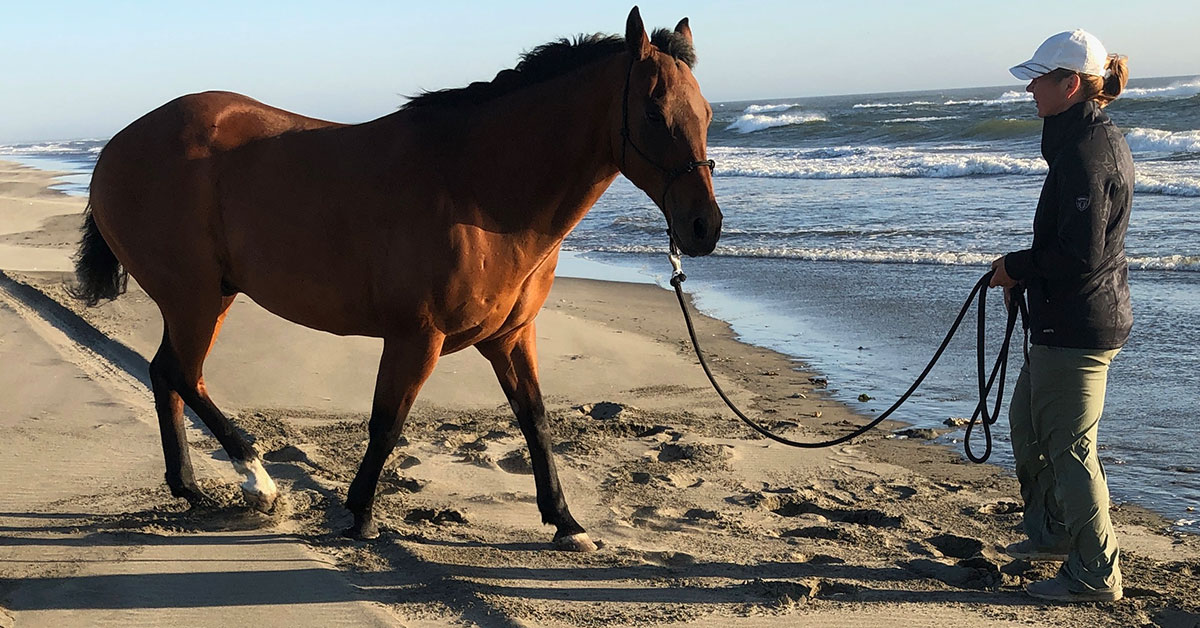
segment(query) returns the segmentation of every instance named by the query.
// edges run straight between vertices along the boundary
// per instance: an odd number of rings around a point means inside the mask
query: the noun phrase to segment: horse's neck
[[[467,212],[479,212],[483,218],[495,221],[498,228],[526,240],[526,245],[554,250],[609,186],[618,172],[613,156],[612,133],[615,107],[619,107],[625,64],[619,55],[480,105],[468,114],[467,141],[461,151],[466,163],[477,165],[464,183],[471,191]]]

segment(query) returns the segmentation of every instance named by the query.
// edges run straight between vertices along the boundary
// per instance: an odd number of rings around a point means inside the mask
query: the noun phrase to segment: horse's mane
[[[573,41],[565,38],[543,44],[521,55],[521,59],[515,68],[500,71],[491,82],[475,82],[465,87],[428,91],[413,97],[400,108],[407,110],[432,107],[450,107],[479,104],[532,85],[557,77],[601,59],[619,53],[627,48],[623,36],[598,34],[578,35]],[[660,28],[653,32],[650,42],[661,51],[693,67],[696,61],[695,51],[690,41],[675,32]]]

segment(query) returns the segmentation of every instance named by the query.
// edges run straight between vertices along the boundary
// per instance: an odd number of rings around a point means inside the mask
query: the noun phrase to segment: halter
[[[673,251],[676,247],[672,230],[670,213],[666,211],[666,203],[667,193],[674,182],[684,175],[692,172],[701,167],[708,167],[711,173],[715,168],[715,162],[711,159],[689,162],[685,165],[675,169],[668,169],[657,162],[652,158],[633,141],[629,132],[628,113],[629,92],[633,65],[635,60],[631,53],[631,57],[623,90],[622,107],[622,125],[620,132],[622,137],[621,164],[621,170],[625,171],[626,161],[626,146],[632,146],[635,152],[645,161],[665,175],[665,183],[661,197],[661,204],[668,221],[668,233]]]

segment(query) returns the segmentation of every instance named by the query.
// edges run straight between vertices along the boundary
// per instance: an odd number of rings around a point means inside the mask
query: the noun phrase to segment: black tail
[[[101,300],[114,299],[126,291],[128,274],[122,267],[97,227],[89,204],[86,210],[82,237],[75,258],[75,268],[78,285],[71,290],[72,296],[83,301],[89,306],[97,305]]]

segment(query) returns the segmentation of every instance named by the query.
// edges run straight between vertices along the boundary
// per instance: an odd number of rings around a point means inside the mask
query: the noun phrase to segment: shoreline
[[[154,352],[160,332],[154,306],[135,286],[116,301],[86,310],[65,296],[66,273],[10,271],[0,264],[1,355],[27,363],[27,372],[8,371],[0,382],[22,391],[0,418],[0,434],[25,457],[45,447],[48,437],[70,427],[100,450],[86,456],[134,455],[121,472],[103,459],[91,460],[90,484],[66,472],[54,501],[18,489],[4,500],[21,545],[0,580],[0,604],[23,625],[69,616],[77,623],[95,623],[97,610],[70,608],[71,578],[87,584],[97,566],[80,564],[41,599],[29,593],[63,565],[37,565],[47,543],[74,562],[112,540],[129,542],[140,554],[251,522],[260,534],[294,535],[301,548],[332,561],[340,578],[380,593],[367,601],[386,607],[395,621],[433,625],[503,617],[513,625],[588,626],[606,623],[669,626],[708,616],[730,625],[771,626],[810,620],[840,626],[860,615],[885,626],[899,617],[927,617],[929,626],[954,626],[982,618],[1000,625],[1118,626],[1200,619],[1200,592],[1190,576],[1200,569],[1200,537],[1164,534],[1166,519],[1124,504],[1113,510],[1126,559],[1127,603],[1078,607],[1043,606],[1025,598],[1018,587],[1031,578],[1046,577],[1046,567],[1007,559],[997,549],[1018,538],[1015,480],[998,466],[964,464],[961,454],[916,438],[887,438],[899,422],[831,450],[797,451],[769,442],[750,431],[722,406],[695,361],[673,293],[656,285],[559,278],[538,320],[542,380],[569,502],[583,524],[607,542],[603,552],[582,556],[543,551],[550,532],[536,522],[530,476],[503,470],[522,445],[488,365],[472,351],[444,357],[417,402],[399,459],[419,458],[419,465],[392,469],[421,488],[380,495],[386,535],[378,544],[354,545],[332,536],[345,517],[340,501],[366,431],[356,426],[368,413],[378,344],[374,339],[333,337],[286,323],[240,296],[205,373],[215,399],[257,441],[294,504],[271,519],[187,518],[161,486],[161,453],[146,393],[134,380],[115,383],[35,326],[41,318],[129,374]],[[790,356],[738,341],[728,323],[698,314],[697,331],[714,371],[739,405],[801,441],[837,435],[867,421],[809,379],[818,376]],[[27,236],[41,248],[70,253],[69,220],[50,220],[61,207],[35,195],[24,200],[26,216],[43,216],[36,229],[13,231],[0,203],[0,236]],[[441,572],[451,592],[433,599],[379,588],[407,569]],[[207,432],[191,429],[189,437],[200,475],[219,483],[233,480]],[[412,518],[414,505],[459,512],[468,524],[441,524]],[[35,478],[14,459],[0,464],[18,486]],[[56,531],[37,521],[48,515],[84,518]],[[48,372],[71,385],[42,392]],[[617,415],[603,419],[593,409],[611,403]],[[502,433],[479,453],[466,447]],[[115,567],[136,568],[121,557],[105,556]],[[201,568],[176,556],[172,569]],[[72,413],[53,409],[66,401],[79,405]],[[552,593],[569,580],[569,598]],[[116,527],[105,517],[129,512]],[[0,162],[0,185],[12,173]],[[605,594],[584,584],[599,578]],[[55,421],[28,423],[48,412]],[[125,441],[136,432],[136,453]]]

